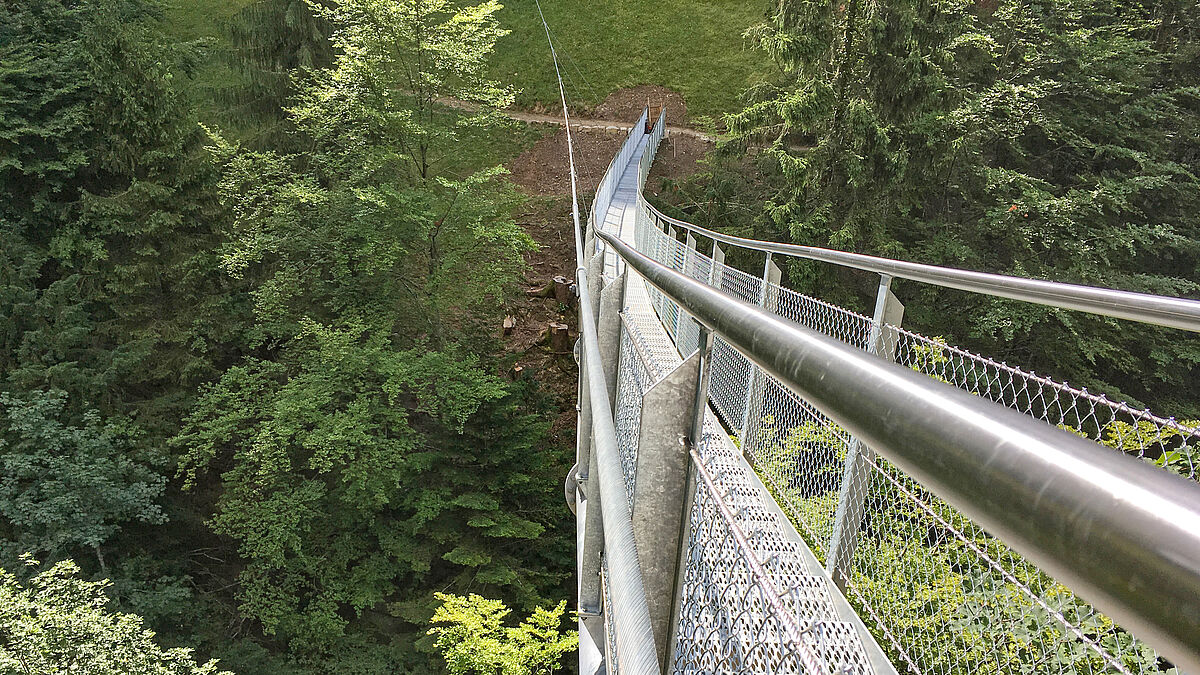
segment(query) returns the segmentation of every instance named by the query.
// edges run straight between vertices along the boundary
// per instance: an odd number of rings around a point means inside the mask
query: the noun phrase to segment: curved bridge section
[[[666,217],[645,201],[641,192],[666,124],[642,114],[597,189],[580,247],[581,371],[578,462],[566,485],[579,525],[580,672],[699,673],[1161,673],[1179,669],[1200,672],[1200,435],[1192,426],[1089,393],[902,328],[904,307],[889,290],[895,277],[1190,330],[1200,330],[1200,302],[974,273],[813,248],[737,239]],[[875,314],[867,317],[784,288],[777,260],[783,254],[843,265],[880,275]],[[725,255],[737,247],[739,260],[758,258],[752,272],[725,264]]]

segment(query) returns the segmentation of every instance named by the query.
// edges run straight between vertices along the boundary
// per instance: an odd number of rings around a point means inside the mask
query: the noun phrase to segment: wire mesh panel
[[[763,282],[761,278],[749,274],[736,268],[721,264],[719,266],[721,283],[720,288],[725,292],[747,302],[758,304],[762,296]]]
[[[693,451],[698,473],[696,494],[689,516],[684,580],[680,600],[679,620],[671,658],[672,673],[842,673],[864,675],[870,672],[859,635],[836,614],[824,578],[812,575],[800,553],[799,544],[784,537],[784,523],[766,506],[767,495],[752,486],[751,476],[711,411],[706,418],[703,438]],[[644,386],[643,392],[681,361],[676,351],[644,334],[632,319],[626,323],[627,340],[620,368],[621,378],[634,374],[618,384],[620,389]],[[639,372],[652,375],[645,381],[639,380]]]
[[[685,244],[682,248],[683,256],[681,271],[692,278],[705,283],[709,283],[712,269],[712,262],[710,258],[699,253],[693,248],[689,247]],[[700,327],[685,310],[681,308],[680,320],[677,330],[676,342],[682,355],[687,356],[699,348]]]
[[[891,325],[884,332],[885,346],[899,363],[937,379],[1095,441],[1101,445],[1142,459],[1177,474],[1197,481],[1200,470],[1200,432],[1197,421],[1182,422],[1158,416],[1147,410],[1140,409],[1007,365],[950,345],[940,338],[929,338]]]
[[[754,422],[747,427],[747,434],[742,440],[742,450],[759,472],[777,500],[784,507],[819,558],[824,561],[825,550],[832,535],[833,519],[843,478],[845,459],[852,440],[850,435],[770,375],[763,373],[764,381],[763,404],[752,417]]]
[[[713,406],[727,426],[734,430],[742,430],[745,420],[745,410],[748,392],[746,386],[750,379],[752,364],[722,338],[717,336],[714,343],[709,395]]]
[[[1171,673],[1174,669],[1150,648],[887,461],[861,446],[846,432],[718,337],[714,344],[710,396],[714,408],[811,549],[838,577],[850,601],[899,669],[921,674],[974,675],[981,673]],[[881,329],[881,353],[899,364],[1193,480],[1200,480],[1200,436],[1195,423],[1165,418],[949,345],[944,341],[885,324]],[[693,622],[707,627],[680,644],[719,644],[724,661],[697,661],[696,670],[750,658],[750,646],[736,639],[737,630],[757,631],[711,609],[719,598],[736,597],[743,603],[752,603],[750,587],[723,585],[719,578],[740,579],[734,566],[697,562]],[[771,308],[783,317],[860,349],[872,348],[872,319],[773,284],[767,288]],[[693,555],[732,550],[713,505],[698,494],[692,525]],[[716,267],[704,256],[722,291],[756,305],[763,296],[763,280],[722,264]],[[829,562],[837,520],[850,500],[864,505],[858,521],[839,524],[850,537],[850,564],[841,568]],[[848,457],[857,457],[865,473],[848,482]],[[694,346],[683,332],[675,336],[681,351]]]
[[[861,349],[867,349],[871,332],[872,322],[870,318],[820,300],[771,284],[770,287],[776,300],[774,311],[779,314],[801,325]]]
[[[640,432],[643,395],[652,382],[652,376],[647,370],[629,331],[623,327],[621,331],[620,363],[615,411],[615,423],[617,439],[622,465],[628,502],[632,511],[639,436]]]
[[[823,580],[807,574],[796,548],[783,540],[776,518],[755,503],[761,497],[749,488],[744,470],[719,452],[697,453],[697,490],[691,516],[680,621],[673,662],[673,673],[870,673],[857,633],[832,613],[833,606]],[[771,552],[765,562],[755,543],[761,540]]]

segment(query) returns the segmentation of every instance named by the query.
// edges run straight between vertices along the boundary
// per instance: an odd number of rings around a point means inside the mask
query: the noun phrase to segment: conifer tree
[[[783,73],[774,84],[750,91],[751,103],[729,123],[741,142],[767,138],[760,164],[780,181],[763,216],[769,230],[783,230],[796,242],[1000,273],[1182,296],[1200,295],[1200,165],[1195,132],[1200,113],[1195,82],[1181,73],[1197,63],[1193,3],[1157,2],[1138,5],[1100,0],[869,3],[784,0],[769,22],[749,33],[780,64]],[[1197,414],[1194,398],[1185,394],[1200,368],[1200,342],[1194,336],[1065,311],[900,283],[896,289],[909,300],[906,324],[947,336],[973,349],[1098,391],[1180,415]],[[861,308],[867,306],[865,279],[830,266],[795,266],[792,281],[801,289]]]

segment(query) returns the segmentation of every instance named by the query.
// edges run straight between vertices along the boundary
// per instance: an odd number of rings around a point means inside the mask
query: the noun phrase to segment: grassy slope
[[[164,29],[168,35],[182,42],[202,40],[206,43],[206,57],[196,70],[191,81],[191,91],[200,108],[202,118],[207,124],[223,122],[224,104],[219,101],[219,93],[242,79],[240,73],[230,66],[228,53],[230,49],[229,26],[234,16],[241,10],[251,4],[254,0],[167,0],[163,3],[164,11]]]
[[[595,105],[616,89],[641,84],[659,84],[683,93],[693,119],[737,110],[737,95],[769,66],[761,54],[746,48],[741,37],[745,29],[763,19],[768,4],[759,0],[542,0],[542,5],[562,59],[570,102]],[[505,4],[498,17],[511,34],[498,42],[492,75],[523,90],[517,102],[523,107],[558,104],[558,89],[543,29],[534,0],[502,0]],[[165,23],[170,34],[180,40],[211,39],[212,54],[194,80],[202,101],[237,77],[225,62],[230,18],[254,0],[167,0]]]
[[[737,95],[769,66],[765,58],[742,43],[743,30],[765,18],[766,3],[751,0],[542,0],[542,6],[565,68],[569,101],[596,104],[614,89],[641,84],[663,85],[683,93],[693,118],[735,111]],[[499,41],[493,76],[522,88],[520,105],[556,104],[559,98],[552,62],[534,0],[507,0],[498,17],[513,33]]]

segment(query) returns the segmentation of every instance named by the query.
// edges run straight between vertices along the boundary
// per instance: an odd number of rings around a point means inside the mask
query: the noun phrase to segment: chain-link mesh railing
[[[710,394],[713,407],[822,564],[827,566],[898,669],[924,674],[1036,673],[1165,673],[1172,668],[1151,649],[876,454],[718,338],[714,350]],[[1044,378],[892,325],[883,325],[877,353],[907,367],[1196,481],[1200,459],[1200,434],[1193,423],[1175,421]],[[861,349],[871,348],[873,319],[774,285],[763,286],[763,279],[713,261],[667,234],[648,212],[638,219],[637,247],[660,263],[679,269],[677,260],[711,270],[710,282],[731,295],[763,306],[797,323]],[[652,290],[654,308],[685,355],[695,348],[694,339],[677,331],[679,309],[668,299]],[[706,531],[697,540],[728,537],[722,532]]]
[[[696,469],[696,491],[687,523],[687,539],[677,625],[670,658],[671,673],[777,673],[862,674],[870,672],[858,633],[836,613],[824,580],[808,568],[797,543],[785,537],[785,524],[765,507],[763,493],[752,485],[753,478],[712,412],[706,415],[702,442],[695,444],[692,453]],[[654,317],[649,312],[623,322],[618,409],[639,405],[646,391],[682,361],[665,336],[657,342],[643,334],[636,323]],[[631,420],[618,423],[618,437],[634,446],[622,455],[636,457],[638,435]],[[635,481],[636,461],[628,466],[627,483]]]

